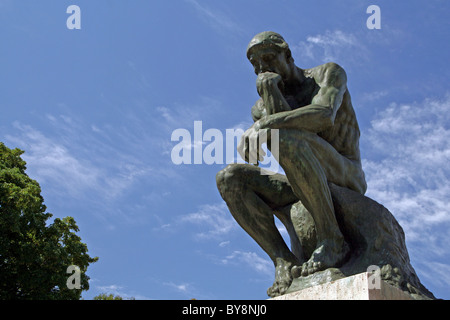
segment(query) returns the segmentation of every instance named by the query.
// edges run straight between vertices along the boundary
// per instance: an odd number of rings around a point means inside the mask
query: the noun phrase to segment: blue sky
[[[203,129],[216,128],[225,134],[226,129],[251,126],[250,108],[258,98],[253,70],[245,55],[246,45],[257,32],[272,30],[282,34],[290,45],[296,65],[306,69],[332,60],[344,67],[361,130],[361,152],[368,183],[367,195],[387,207],[403,226],[412,264],[425,286],[439,298],[450,299],[449,209],[450,185],[450,99],[448,58],[450,29],[448,1],[287,1],[246,0],[238,1],[173,0],[169,1],[80,0],[62,1],[0,0],[0,56],[2,63],[0,94],[0,140],[11,148],[23,148],[29,175],[40,183],[48,210],[56,217],[73,216],[80,227],[79,235],[88,246],[90,254],[101,258],[88,269],[91,289],[82,295],[87,300],[102,292],[141,299],[266,299],[266,289],[272,285],[274,268],[262,250],[234,222],[216,188],[215,175],[225,164],[175,165],[171,160],[171,133],[178,128],[184,128],[193,133],[194,121],[202,121]],[[381,8],[381,30],[368,30],[366,8],[373,3]],[[81,7],[81,30],[68,30],[66,8],[72,4]],[[192,142],[192,149],[206,147]]]

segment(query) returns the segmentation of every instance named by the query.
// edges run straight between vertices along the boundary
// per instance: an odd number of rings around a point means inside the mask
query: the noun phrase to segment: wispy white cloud
[[[213,28],[220,33],[229,34],[230,32],[233,34],[244,34],[242,27],[240,27],[239,23],[235,21],[230,17],[224,13],[218,10],[214,10],[202,4],[196,0],[184,0],[188,3],[193,6],[203,19]],[[207,3],[211,4],[210,2]]]
[[[303,59],[315,61],[328,62],[332,61],[335,62],[340,63],[351,60],[353,62],[365,60],[367,56],[367,49],[357,37],[355,34],[346,32],[339,30],[327,31],[323,34],[319,34],[307,37],[305,41],[301,41],[296,44],[291,45],[294,57],[298,56]]]
[[[225,202],[221,202],[217,203],[200,205],[194,212],[186,212],[174,217],[169,221],[159,218],[158,225],[151,229],[156,232],[173,233],[181,229],[188,229],[191,236],[198,241],[204,241],[215,240],[219,241],[219,246],[224,247],[230,244],[229,238],[232,233],[239,229],[236,222],[229,212]]]
[[[27,164],[27,173],[41,184],[44,193],[62,205],[74,202],[88,203],[89,211],[106,224],[109,228],[113,228],[113,219],[125,220],[134,223],[139,220],[135,213],[147,211],[145,209],[134,211],[139,204],[134,204],[125,211],[118,204],[137,186],[143,183],[157,183],[163,179],[176,180],[177,174],[162,157],[158,143],[169,138],[151,135],[144,127],[145,119],[124,119],[124,127],[116,127],[106,124],[93,124],[82,120],[72,114],[55,115],[47,114],[40,119],[45,126],[45,130],[19,122],[15,122],[12,129],[5,136],[5,142],[14,147],[19,147],[25,151],[23,157]],[[149,193],[163,193],[168,190],[149,190]]]
[[[220,100],[206,96],[200,96],[195,103],[187,103],[185,104],[175,103],[169,106],[159,106],[154,109],[151,116],[155,126],[155,131],[166,136],[168,141],[170,142],[171,133],[176,129],[181,128],[186,129],[190,131],[193,130],[194,121],[201,121],[206,124],[210,121],[217,120],[217,117],[224,113],[224,109]]]
[[[195,237],[199,239],[210,239],[212,238],[221,239],[228,235],[231,231],[237,230],[237,224],[232,217],[225,203],[216,204],[209,204],[203,205],[195,212],[184,215],[179,219],[179,223],[186,224],[186,223],[193,224],[200,226],[202,230],[196,233]]]
[[[169,281],[167,282],[162,282],[161,284],[166,287],[172,289],[170,290],[174,292],[177,294],[190,299],[205,299],[209,300],[214,298],[212,296],[206,293],[201,291],[201,289],[199,289],[197,285],[191,282],[181,281],[179,282]]]
[[[223,241],[219,243],[219,247],[225,247],[229,245],[230,243],[230,241]]]
[[[371,153],[370,159],[364,159],[363,166],[366,173],[368,184],[368,196],[383,204],[395,215],[404,229],[408,243],[414,244],[413,251],[426,255],[448,255],[449,251],[441,249],[447,247],[448,239],[447,232],[450,225],[450,211],[448,207],[448,199],[450,199],[450,116],[450,94],[442,99],[427,99],[421,103],[401,104],[392,104],[378,114],[371,124],[371,128],[362,133],[362,145],[371,146],[367,151]]]
[[[167,107],[160,106],[156,108],[157,113],[169,123],[174,122],[174,120],[173,116],[170,111]]]
[[[116,285],[108,285],[104,286],[97,286],[96,288],[101,291],[105,293],[107,293],[118,294],[119,290],[122,290],[123,288],[122,286]]]
[[[15,145],[18,145],[26,151],[23,157],[29,165],[28,168],[31,173],[32,177],[43,183],[56,184],[57,189],[63,188],[69,193],[75,195],[79,195],[81,190],[90,189],[94,189],[98,186],[98,182],[100,171],[91,164],[75,157],[64,144],[58,142],[48,137],[41,132],[28,125],[24,125],[17,122],[13,125],[21,133],[17,136],[7,135],[6,139]]]
[[[371,102],[379,100],[385,97],[389,94],[389,91],[387,90],[382,90],[378,91],[368,92],[362,94],[361,98],[363,101],[364,102]]]
[[[176,284],[172,282],[165,282],[164,285],[169,287],[177,291],[178,292],[185,293],[189,293],[192,289],[192,285],[188,283],[184,283]]]
[[[426,282],[432,284],[437,287],[442,288],[447,288],[450,284],[450,265],[434,261],[430,261],[425,264],[427,264],[426,268],[421,267],[417,268],[423,278],[426,279]]]
[[[272,262],[268,258],[264,258],[260,257],[257,253],[253,252],[248,252],[240,251],[236,250],[231,254],[220,260],[220,263],[226,265],[230,264],[233,265],[243,265],[255,271],[260,274],[272,277],[274,272],[274,266]]]
[[[137,160],[123,154],[121,155],[119,150],[108,149],[110,154],[103,154],[99,152],[101,142],[93,139],[92,144],[88,146],[81,144],[77,140],[82,139],[83,129],[78,130],[74,128],[70,135],[50,136],[30,126],[15,122],[13,127],[19,131],[17,135],[7,134],[6,139],[15,145],[19,146],[25,150],[23,157],[29,165],[29,171],[35,180],[46,184],[59,192],[64,192],[76,197],[81,197],[87,193],[94,192],[104,198],[116,197],[139,177],[148,174],[151,170]],[[93,148],[90,152],[85,154],[87,148]],[[114,160],[105,158],[113,156]],[[113,168],[113,174],[108,170]]]

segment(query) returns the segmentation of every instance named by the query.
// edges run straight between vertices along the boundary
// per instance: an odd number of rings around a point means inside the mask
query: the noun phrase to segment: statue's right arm
[[[291,111],[287,111],[271,114],[259,121],[259,129],[263,128],[278,129],[282,128],[307,130],[315,133],[323,131],[334,125],[334,121],[338,110],[343,100],[344,95],[347,89],[346,84],[347,79],[345,72],[341,67],[334,63],[328,63],[317,69],[315,77],[316,82],[320,85],[320,89],[311,102],[311,104]]]

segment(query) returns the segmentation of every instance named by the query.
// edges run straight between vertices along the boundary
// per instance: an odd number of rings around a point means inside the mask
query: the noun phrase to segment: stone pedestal
[[[270,299],[271,300],[415,300],[412,296],[405,292],[387,283],[379,278],[375,279],[373,274],[365,272],[341,279],[310,287]]]

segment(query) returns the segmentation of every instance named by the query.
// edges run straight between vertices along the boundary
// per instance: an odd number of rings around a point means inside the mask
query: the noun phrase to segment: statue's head
[[[291,55],[291,52],[287,43],[280,34],[270,31],[266,31],[258,34],[252,38],[247,47],[247,57],[254,67],[256,75],[257,73],[269,71],[279,73],[283,71],[279,70],[272,70],[276,68],[280,68],[284,69],[285,66],[280,66],[280,64],[284,64],[288,67],[292,67],[294,61]]]
[[[270,47],[283,51],[290,51],[288,45],[284,39],[280,34],[270,31],[264,31],[254,36],[247,46],[247,56],[249,59],[254,50]]]

